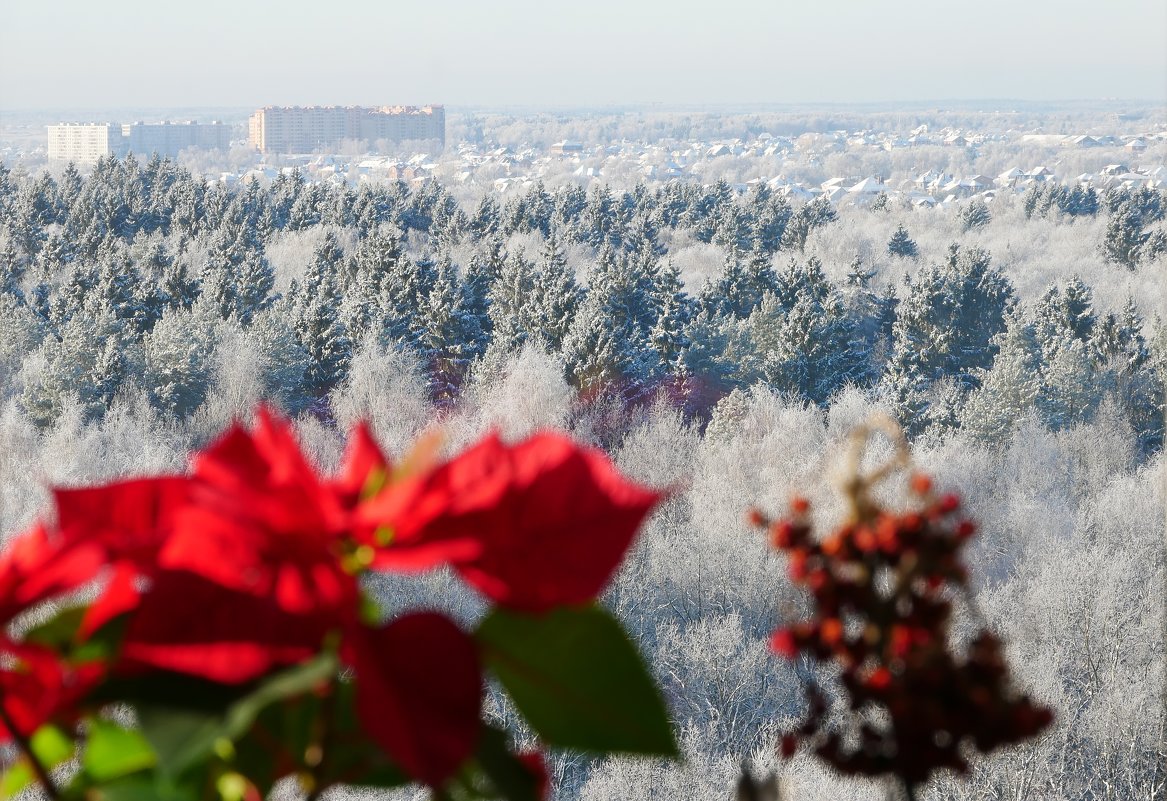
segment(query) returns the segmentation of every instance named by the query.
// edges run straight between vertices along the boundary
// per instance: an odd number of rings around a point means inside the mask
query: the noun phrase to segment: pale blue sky
[[[529,0],[374,2],[354,0],[285,0],[265,4],[238,0],[8,0],[0,11],[0,108],[214,106],[329,103],[358,104],[446,102],[455,105],[741,104],[966,99],[1167,98],[1167,2],[1160,0],[822,0],[793,3],[776,0],[576,0],[570,3]]]

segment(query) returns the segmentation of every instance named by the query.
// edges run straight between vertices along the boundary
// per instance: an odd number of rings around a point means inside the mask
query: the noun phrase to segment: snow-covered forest
[[[837,210],[824,200],[792,205],[763,185],[739,196],[728,183],[611,189],[542,188],[463,205],[436,182],[344,188],[283,174],[269,185],[209,185],[167,161],[101,161],[90,175],[0,172],[0,532],[8,537],[44,508],[46,486],[185,467],[186,454],[265,399],[294,417],[307,447],[324,466],[336,463],[345,426],[366,417],[389,452],[400,454],[424,428],[440,422],[451,453],[491,427],[513,438],[552,425],[607,448],[632,477],[676,491],[653,519],[606,601],[630,628],[664,688],[688,759],[684,764],[554,759],[560,798],[723,798],[744,758],[770,768],[781,727],[801,713],[796,671],[771,655],[765,639],[776,624],[801,614],[804,601],[785,580],[782,561],[743,520],[751,503],[780,514],[792,491],[809,493],[822,516],[838,513],[827,478],[849,428],[879,409],[895,415],[910,433],[917,463],[964,497],[983,526],[971,562],[982,610],[1005,637],[1025,688],[1058,711],[1054,730],[1038,741],[980,762],[968,783],[953,779],[928,788],[927,798],[1153,799],[1164,794],[1163,640],[1163,400],[1167,355],[1161,288],[1167,256],[1167,195],[1153,190],[1072,193],[1046,189],[943,209],[904,209],[890,202]],[[389,606],[402,594],[472,618],[479,603],[443,573],[378,586]],[[782,769],[795,799],[839,798],[841,785],[803,757]]]

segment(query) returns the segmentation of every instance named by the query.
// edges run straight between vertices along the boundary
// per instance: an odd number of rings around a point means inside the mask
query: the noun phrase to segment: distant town
[[[485,137],[473,141],[458,138],[447,147],[446,109],[443,105],[398,106],[265,106],[252,113],[245,126],[218,121],[111,122],[66,122],[48,125],[43,160],[54,171],[71,162],[84,171],[107,157],[198,156],[206,180],[227,183],[274,179],[280,172],[298,171],[306,180],[358,186],[367,182],[403,182],[419,185],[431,180],[477,193],[522,191],[541,180],[549,185],[602,183],[625,188],[678,181],[708,184],[724,179],[740,192],[762,183],[794,202],[824,197],[837,206],[870,204],[881,198],[916,207],[946,205],[978,196],[990,202],[1000,193],[1023,193],[1036,184],[1053,183],[1102,191],[1115,188],[1162,188],[1167,180],[1167,127],[1158,122],[1141,131],[1121,133],[1053,133],[1019,130],[996,132],[948,126],[932,129],[926,123],[908,131],[844,130],[785,135],[762,132],[749,138],[621,140],[604,143],[562,140],[536,145],[504,145]],[[1016,151],[1019,160],[981,174],[993,161],[984,154]],[[879,154],[896,167],[864,173],[854,165],[880,161]],[[912,168],[898,169],[913,152],[921,156]],[[1071,168],[1078,162],[1092,165],[1079,173]],[[963,171],[952,166],[963,162],[976,168]],[[849,160],[846,171],[836,166]]]
[[[347,140],[369,142],[435,141],[443,148],[445,143],[445,114],[442,106],[411,107],[403,106],[374,108],[330,106],[286,107],[268,106],[255,112],[248,121],[246,144],[259,152],[290,154],[307,152],[336,146]],[[50,165],[73,164],[90,167],[102,158],[132,153],[141,156],[177,157],[184,149],[227,150],[232,144],[233,127],[218,121],[203,123],[195,121],[148,123],[139,121],[131,124],[101,123],[63,123],[47,126],[47,157]]]

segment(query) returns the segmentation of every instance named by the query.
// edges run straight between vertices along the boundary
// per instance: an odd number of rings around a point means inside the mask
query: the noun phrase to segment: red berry
[[[948,514],[956,510],[960,507],[961,503],[959,496],[953,493],[950,493],[943,496],[939,501],[937,505],[938,510],[943,514]]]
[[[770,528],[770,537],[772,546],[777,549],[782,550],[789,548],[794,544],[795,534],[795,530],[793,524],[788,521],[784,520],[773,523]]]
[[[931,491],[933,483],[930,477],[921,473],[916,473],[911,476],[910,482],[910,486],[913,492],[921,496],[926,495]]]
[[[886,668],[881,666],[875,669],[867,678],[865,683],[870,688],[876,690],[883,690],[890,686],[892,679],[890,671]]]
[[[795,659],[798,654],[798,646],[792,631],[785,629],[781,629],[774,632],[771,638],[771,649],[777,654],[791,660]]]

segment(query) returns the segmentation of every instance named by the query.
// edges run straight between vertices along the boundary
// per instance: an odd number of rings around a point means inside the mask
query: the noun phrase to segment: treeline
[[[345,380],[355,354],[406,352],[423,364],[429,398],[440,407],[456,400],[471,375],[489,376],[529,342],[556,356],[570,385],[582,397],[642,404],[663,395],[690,418],[704,421],[720,398],[758,384],[825,408],[840,390],[853,385],[886,399],[914,436],[944,437],[959,429],[988,444],[1003,442],[1027,414],[1056,431],[1092,419],[1107,402],[1119,408],[1146,455],[1162,447],[1163,326],[1146,324],[1133,301],[1118,313],[1097,314],[1089,287],[1077,278],[1024,305],[987,251],[955,242],[941,263],[921,267],[904,284],[875,289],[875,273],[856,258],[842,282],[831,282],[822,264],[803,253],[808,237],[836,221],[836,211],[823,199],[794,207],[762,184],[741,197],[725,182],[706,187],[679,183],[624,193],[567,187],[548,192],[541,184],[503,201],[489,194],[472,210],[463,209],[437,182],[351,187],[305,182],[297,173],[281,174],[270,186],[206,184],[167,161],[130,159],[101,161],[87,178],[70,166],[59,176],[15,177],[0,166],[0,373],[5,391],[38,426],[50,426],[69,404],[79,403],[88,419],[99,420],[117,397],[142,392],[159,412],[184,420],[204,404],[224,347],[248,351],[263,394],[291,411],[330,415],[327,399]],[[1107,213],[1124,232],[1138,225],[1126,260],[1144,258],[1164,209],[1162,194],[1146,190],[1083,199],[1051,191],[1025,198],[1025,212],[1043,214],[1068,202],[1066,213]],[[698,288],[687,288],[666,244],[679,235],[719,246],[727,255],[722,271]],[[292,232],[319,233],[303,274],[278,277],[268,249]],[[896,259],[913,259],[915,247],[902,227],[888,244]],[[963,227],[972,230],[988,221],[984,204],[963,210]],[[569,265],[567,250],[586,253],[583,265]],[[514,246],[518,234],[538,247]]]

